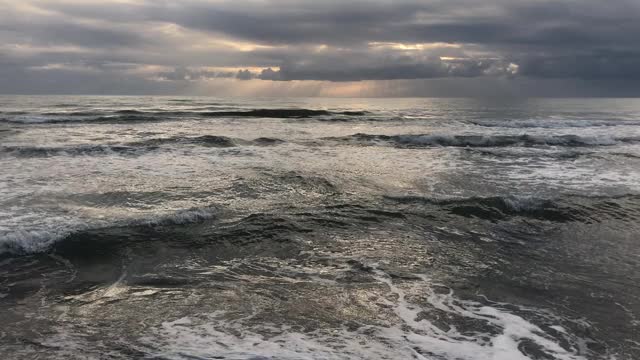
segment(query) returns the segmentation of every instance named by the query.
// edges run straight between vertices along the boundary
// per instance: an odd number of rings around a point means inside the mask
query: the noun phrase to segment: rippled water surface
[[[640,349],[640,101],[619,99],[566,99],[499,102],[462,99],[223,99],[199,97],[48,97],[0,96],[0,358],[14,359],[639,359]]]

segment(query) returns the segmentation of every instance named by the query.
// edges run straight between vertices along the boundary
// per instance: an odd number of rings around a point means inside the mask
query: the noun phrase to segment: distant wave
[[[626,195],[614,197],[590,197],[570,196],[559,199],[549,199],[526,196],[486,197],[479,197],[440,199],[415,196],[398,197],[390,196],[386,198],[401,204],[422,204],[438,206],[455,215],[472,218],[476,218],[493,221],[506,220],[515,217],[521,217],[554,222],[576,222],[595,223],[607,220],[620,220],[635,221],[640,218],[640,195]]]
[[[284,143],[287,142],[281,139],[266,137],[259,137],[261,138],[257,138],[252,141],[254,144],[267,146],[268,145],[275,145]]]
[[[7,137],[12,136],[18,133],[19,133],[19,131],[15,129],[5,128],[0,128],[0,139]]]
[[[640,121],[611,119],[601,120],[592,120],[586,119],[582,120],[574,119],[537,119],[515,120],[510,120],[477,120],[471,121],[472,124],[485,127],[518,128],[575,128],[598,127],[627,126],[640,126]]]
[[[236,142],[231,138],[223,136],[205,135],[197,137],[179,137],[159,138],[155,138],[133,143],[130,144],[140,147],[153,147],[162,145],[177,144],[194,144],[212,147],[232,147],[236,146]]]
[[[340,111],[336,112],[325,110],[299,109],[264,109],[221,111],[161,110],[153,111],[144,111],[132,109],[125,109],[114,111],[88,111],[33,113],[22,113],[0,119],[3,122],[22,124],[46,124],[87,122],[88,123],[121,123],[172,120],[182,117],[216,118],[227,117],[282,118],[308,118],[335,115],[350,117],[363,116],[368,112],[360,111]]]
[[[640,159],[640,155],[638,154],[625,153],[621,153],[617,152],[619,153],[609,153],[608,155],[618,156],[627,158],[632,159]]]
[[[46,112],[38,115],[48,116],[63,117],[93,117],[100,116],[108,114],[104,112],[84,111],[71,111],[69,112]],[[120,112],[116,112],[114,113],[118,113]],[[27,114],[29,113],[24,113]]]
[[[152,114],[138,115],[134,114],[116,115],[85,113],[49,113],[47,114],[32,114],[15,117],[5,118],[0,119],[0,122],[29,125],[46,124],[77,123],[124,123],[147,122],[165,120],[168,115],[158,116]]]
[[[306,118],[318,116],[338,115],[355,116],[361,116],[366,114],[365,112],[357,111],[353,111],[333,112],[325,110],[295,109],[254,109],[256,110],[242,111],[225,111],[205,112],[200,114],[201,116],[212,117],[252,117],[275,118]]]
[[[0,154],[4,154],[19,157],[35,158],[40,157],[63,156],[80,156],[84,155],[91,156],[108,155],[137,156],[152,151],[159,150],[161,146],[172,145],[193,145],[207,147],[215,147],[222,148],[253,145],[256,146],[271,146],[285,143],[285,141],[280,139],[263,137],[252,140],[235,139],[223,136],[204,135],[197,137],[182,137],[156,138],[135,142],[120,144],[107,144],[64,146],[59,147],[41,146],[0,146]]]
[[[144,149],[123,145],[80,145],[76,146],[52,147],[9,146],[0,147],[0,153],[3,153],[18,157],[24,157],[35,158],[40,157],[63,156],[96,155],[139,155],[146,150],[152,150],[156,148],[148,148]]]
[[[506,148],[506,147],[490,149],[491,148],[475,148],[469,147],[464,149],[470,153],[497,158],[510,159],[522,159],[527,158],[546,159],[569,160],[575,160],[583,158],[602,159],[612,160],[619,159],[640,159],[640,155],[632,153],[618,152],[591,151],[582,149],[576,150],[569,148],[558,151],[545,148]]]
[[[232,147],[244,145],[271,146],[285,143],[285,141],[277,138],[262,137],[251,140],[247,140],[223,136],[209,135],[202,135],[204,136],[190,137],[182,137],[180,136],[164,138],[155,138],[137,142],[127,143],[131,146],[142,147],[155,147],[163,145],[172,145],[177,144],[196,145],[208,147]]]
[[[347,143],[363,145],[385,145],[410,148],[432,147],[436,146],[449,147],[474,147],[541,146],[587,147],[592,146],[610,146],[622,143],[631,143],[640,142],[640,138],[585,137],[574,135],[542,136],[526,135],[491,135],[487,136],[481,135],[431,135],[427,134],[411,135],[373,135],[359,133],[351,136],[327,138],[324,139]]]
[[[577,151],[573,150],[553,151],[547,151],[547,149],[519,148],[501,148],[497,149],[479,148],[470,148],[465,148],[469,153],[498,158],[546,158],[562,160],[574,160],[585,157],[596,157],[598,153],[593,151]]]

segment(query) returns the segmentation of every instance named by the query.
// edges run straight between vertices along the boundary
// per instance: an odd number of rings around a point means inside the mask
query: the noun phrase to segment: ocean
[[[496,359],[640,359],[640,99],[233,99],[202,97],[0,96],[0,359]]]

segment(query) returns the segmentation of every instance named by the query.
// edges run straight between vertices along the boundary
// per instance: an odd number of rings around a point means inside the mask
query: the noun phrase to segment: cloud
[[[523,75],[532,77],[547,78],[566,78],[591,79],[615,79],[640,80],[640,48],[639,51],[597,51],[584,54],[573,54],[553,56],[533,56],[522,60],[520,68]]]
[[[254,78],[255,76],[253,73],[246,69],[244,70],[239,70],[236,75],[235,77],[238,79],[243,80],[249,80]]]
[[[512,67],[491,59],[460,59],[443,61],[439,58],[415,59],[408,57],[404,58],[387,59],[387,61],[371,61],[371,59],[354,63],[343,64],[338,61],[318,62],[284,63],[277,72],[270,68],[264,70],[256,77],[263,80],[283,81],[296,80],[322,80],[338,82],[343,82],[369,80],[424,79],[452,77],[474,77],[492,75],[492,76],[503,75],[507,76],[514,75],[515,71]]]
[[[592,0],[488,0],[481,2],[470,0],[337,0],[315,1],[273,0],[170,0],[90,1],[68,0],[27,0],[5,3],[0,15],[0,79],[0,92],[14,92],[18,74],[28,80],[18,87],[27,92],[88,90],[84,82],[89,76],[104,91],[118,91],[112,79],[120,79],[131,89],[146,91],[173,89],[206,89],[211,81],[245,81],[237,87],[265,87],[260,82],[310,82],[308,88],[319,93],[318,80],[345,91],[346,83],[378,81],[381,86],[363,85],[360,89],[393,89],[404,94],[406,89],[425,93],[419,86],[406,86],[407,81],[449,79],[454,83],[491,84],[535,82],[537,87],[549,84],[571,91],[572,86],[559,87],[556,82],[577,84],[586,81],[606,87],[602,92],[619,93],[621,79],[632,83],[622,87],[630,95],[640,90],[640,46],[636,40],[640,29],[640,3],[634,0],[614,0],[607,2]],[[65,77],[67,82],[56,88],[49,84]],[[270,84],[275,88],[283,89],[284,84]],[[390,86],[388,81],[397,81],[398,86]]]
[[[241,78],[241,73],[245,74],[241,70],[237,73],[226,71],[215,71],[194,69],[183,67],[179,67],[166,71],[155,73],[155,78],[160,80],[171,81],[197,81],[220,78],[235,78],[233,77]]]

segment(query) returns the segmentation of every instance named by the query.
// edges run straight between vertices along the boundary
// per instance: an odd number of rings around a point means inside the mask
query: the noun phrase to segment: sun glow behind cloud
[[[460,49],[462,46],[458,44],[437,42],[431,43],[421,43],[411,44],[388,42],[371,42],[367,45],[374,48],[384,48],[397,50],[412,51],[421,51],[435,49],[448,48]]]
[[[73,0],[30,0],[11,2],[4,0],[0,20],[0,92],[23,91],[77,91],[65,84],[96,84],[92,89],[114,92],[138,89],[169,92],[188,89],[203,91],[213,83],[227,82],[244,95],[253,88],[257,94],[268,88],[288,94],[290,89],[308,95],[348,96],[396,91],[399,95],[416,88],[416,95],[445,83],[517,84],[523,81],[550,82],[555,89],[558,82],[610,82],[608,90],[615,90],[619,82],[640,81],[640,52],[635,35],[640,32],[640,3],[629,0],[615,0],[616,6],[607,6],[595,0],[572,3],[570,10],[566,5],[530,0],[488,0],[480,4],[474,0],[436,1],[403,0],[339,1],[247,0],[225,1],[186,0],[182,1],[120,0],[99,1]]]

